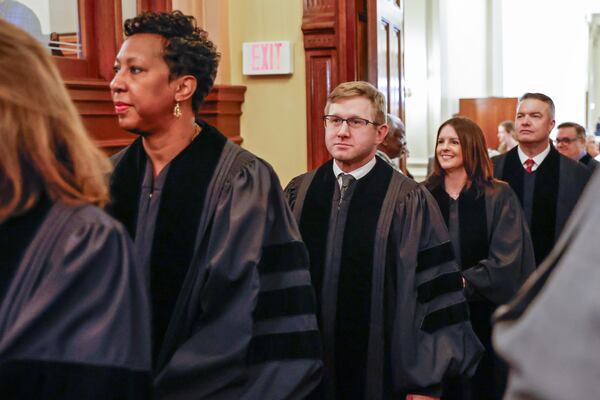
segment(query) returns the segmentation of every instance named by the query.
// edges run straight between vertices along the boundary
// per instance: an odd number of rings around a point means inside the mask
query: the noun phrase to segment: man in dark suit
[[[558,126],[558,134],[556,140],[556,148],[561,154],[581,163],[585,165],[592,171],[594,170],[599,163],[586,150],[586,133],[584,127],[574,122],[564,122]]]
[[[516,193],[523,207],[530,228],[537,265],[549,254],[554,245],[590,176],[590,170],[580,163],[562,155],[550,144],[549,135],[555,125],[555,107],[551,98],[541,93],[526,93],[519,99],[515,123],[519,145],[507,153],[493,158],[494,166],[494,176],[508,182]]]

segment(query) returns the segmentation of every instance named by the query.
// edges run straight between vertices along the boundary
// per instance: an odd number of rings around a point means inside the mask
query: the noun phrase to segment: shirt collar
[[[520,146],[517,147],[517,149],[520,161],[523,166],[525,162],[525,161],[531,158],[535,163],[532,168],[532,171],[535,171],[543,161],[549,153],[550,151],[550,144],[548,143],[547,147],[541,152],[535,156],[533,157],[528,157],[522,150]]]
[[[364,165],[348,173],[353,176],[357,181],[366,175],[372,170],[376,163],[375,155],[371,160]],[[333,166],[333,171],[335,176],[339,179],[340,175],[344,173],[337,164],[337,163],[334,159]]]

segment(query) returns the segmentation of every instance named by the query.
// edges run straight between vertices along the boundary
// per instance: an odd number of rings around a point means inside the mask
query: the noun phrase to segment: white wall
[[[440,33],[442,44],[441,60],[443,73],[442,78],[442,119],[448,118],[459,111],[458,98],[484,97],[488,95],[487,72],[487,2],[480,0],[440,0],[440,12],[444,19],[443,29]]]
[[[585,125],[586,90],[587,86],[588,32],[586,13],[594,7],[588,0],[569,0],[567,7],[563,1],[555,0],[504,0],[502,10],[504,17],[503,29],[504,79],[504,96],[517,97],[526,92],[541,92],[547,94],[554,100],[556,107],[556,119],[558,123],[569,120]]]
[[[459,110],[459,98],[484,97],[491,95],[494,85],[490,83],[490,76],[495,76],[488,66],[488,59],[498,53],[488,52],[488,43],[491,42],[487,26],[488,8],[489,1],[479,0],[405,0],[405,77],[410,96],[406,98],[406,119],[407,137],[410,153],[409,168],[418,181],[424,178],[427,159],[433,152],[436,132],[439,125]]]
[[[404,21],[405,39],[404,45],[406,97],[405,102],[405,123],[410,153],[410,168],[412,174],[424,175],[429,151],[429,140],[431,129],[429,119],[429,100],[432,95],[429,91],[436,90],[429,87],[429,78],[434,82],[436,73],[439,81],[439,67],[430,71],[428,64],[428,43],[427,22],[428,8],[427,1],[421,0],[406,0]]]
[[[127,19],[135,17],[137,14],[137,4],[136,0],[122,0],[121,3],[122,12],[122,16],[123,22]],[[173,1],[173,9],[178,9],[175,7],[176,1]]]
[[[61,33],[70,32],[79,32],[79,21],[77,0],[51,0],[51,6],[49,7],[50,19],[50,28],[52,32],[57,32]]]
[[[50,15],[49,0],[17,0],[20,2],[30,8],[37,16],[40,21],[42,33],[46,34],[50,34]]]

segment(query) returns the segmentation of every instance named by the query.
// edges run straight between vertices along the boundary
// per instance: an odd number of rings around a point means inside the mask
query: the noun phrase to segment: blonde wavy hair
[[[88,135],[63,83],[62,79],[49,54],[33,37],[11,24],[0,20],[0,223],[12,216],[23,213],[32,207],[42,195],[46,195],[52,200],[73,204],[89,203],[104,207],[109,197],[106,179],[111,167],[105,155],[97,148]]]

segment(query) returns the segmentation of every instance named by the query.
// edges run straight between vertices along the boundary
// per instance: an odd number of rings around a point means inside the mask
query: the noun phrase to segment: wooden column
[[[138,10],[159,12],[164,11],[171,11],[172,7],[171,0],[137,0],[137,8]]]

